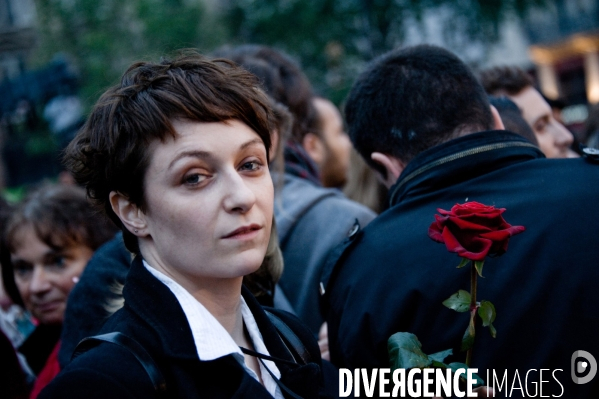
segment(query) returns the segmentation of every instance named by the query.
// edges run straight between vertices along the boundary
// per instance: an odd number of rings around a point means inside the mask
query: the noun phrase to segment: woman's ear
[[[144,213],[134,204],[130,202],[129,198],[118,192],[112,191],[109,195],[109,200],[113,211],[119,218],[125,227],[133,234],[139,237],[147,235],[146,231],[147,226]]]
[[[380,181],[388,188],[395,184],[400,175],[403,171],[405,167],[404,163],[398,159],[390,155],[378,152],[373,152],[371,155],[371,159],[376,163],[384,168],[387,173],[383,176],[376,168],[375,171],[379,177]]]

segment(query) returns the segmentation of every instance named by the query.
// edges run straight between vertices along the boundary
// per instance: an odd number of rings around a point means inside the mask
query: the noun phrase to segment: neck
[[[200,302],[217,320],[233,338],[238,344],[243,336],[243,321],[241,311],[241,302],[240,298],[242,277],[238,277],[240,278],[215,281],[209,282],[208,287],[199,288],[193,291],[188,289],[192,296]]]
[[[172,279],[179,284],[207,309],[227,331],[237,343],[241,343],[243,339],[243,321],[241,311],[241,289],[243,277],[225,278],[214,278],[203,276],[190,275],[166,266],[160,260],[153,256],[153,252],[145,253],[142,248],[142,255],[149,265]]]

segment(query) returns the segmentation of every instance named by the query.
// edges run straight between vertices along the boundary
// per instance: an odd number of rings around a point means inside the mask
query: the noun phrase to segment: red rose
[[[497,208],[476,202],[468,202],[464,204],[457,204],[448,211],[441,209],[437,209],[440,215],[435,215],[435,220],[429,228],[428,236],[435,241],[445,244],[448,251],[457,253],[461,257],[474,261],[482,261],[488,255],[500,256],[507,251],[509,238],[524,231],[526,227],[520,226],[512,226],[503,219],[502,214],[505,210],[504,208]]]

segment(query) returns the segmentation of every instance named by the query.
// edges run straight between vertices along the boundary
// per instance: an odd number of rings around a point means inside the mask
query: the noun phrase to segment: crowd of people
[[[129,67],[118,84],[102,94],[75,138],[65,150],[63,161],[77,185],[43,184],[17,205],[1,204],[0,256],[4,297],[0,316],[3,380],[9,398],[104,398],[199,397],[295,398],[340,397],[339,369],[389,368],[388,338],[399,331],[416,334],[427,354],[453,348],[452,361],[464,361],[460,350],[467,313],[451,312],[441,304],[455,291],[468,288],[469,274],[455,268],[460,258],[431,240],[427,233],[437,211],[473,201],[505,210],[506,219],[527,229],[507,246],[508,233],[475,232],[473,219],[442,231],[447,241],[461,228],[476,236],[469,243],[453,243],[459,254],[488,253],[498,239],[507,242],[487,261],[478,289],[496,305],[495,334],[477,333],[472,363],[484,378],[485,371],[521,373],[521,395],[544,383],[542,370],[562,370],[544,386],[544,394],[574,398],[599,397],[599,378],[583,384],[570,377],[572,354],[581,350],[599,357],[598,270],[594,265],[599,256],[599,214],[593,204],[598,198],[599,158],[594,148],[573,148],[574,136],[554,115],[527,72],[509,65],[474,72],[449,50],[427,45],[396,49],[373,60],[356,79],[342,110],[315,92],[299,65],[283,52],[260,44],[221,48],[209,58],[188,50],[161,62],[138,62]],[[477,393],[490,396],[494,390],[482,386]],[[587,133],[591,146],[597,132]]]

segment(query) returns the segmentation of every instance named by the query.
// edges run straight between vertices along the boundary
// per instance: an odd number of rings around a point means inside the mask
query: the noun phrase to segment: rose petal
[[[448,251],[453,252],[457,252],[461,250],[465,250],[461,244],[456,238],[450,230],[449,228],[445,227],[442,232],[443,239],[445,244]]]
[[[435,241],[438,242],[443,243],[443,237],[439,228],[437,224],[437,222],[433,222],[430,226],[428,232],[429,237]]]
[[[512,235],[510,231],[508,230],[502,230],[500,231],[493,231],[488,233],[484,233],[480,235],[483,238],[489,239],[495,242],[503,241],[509,239]]]
[[[489,227],[479,224],[473,223],[467,220],[462,219],[455,217],[450,217],[449,220],[457,227],[461,230],[473,230],[483,232],[488,232],[493,231]]]
[[[481,249],[477,252],[469,251],[464,248],[457,252],[459,256],[475,261],[479,261],[483,260],[487,255],[491,249],[493,243],[490,240],[477,238],[475,241],[477,244],[482,245]]]
[[[451,211],[447,211],[440,208],[437,208],[437,210],[440,214],[445,215],[451,215],[452,213]]]

